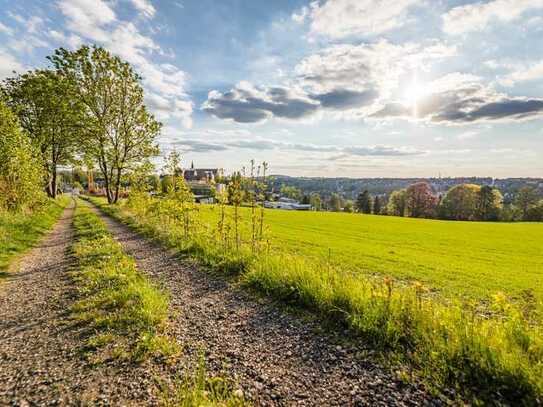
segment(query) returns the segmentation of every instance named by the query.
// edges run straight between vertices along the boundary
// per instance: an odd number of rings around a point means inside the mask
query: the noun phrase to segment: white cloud
[[[442,16],[443,20],[443,27],[444,31],[450,34],[459,34],[474,31],[480,31],[486,28],[491,22],[496,21],[510,22],[518,18],[528,10],[543,8],[543,0],[494,0],[484,3],[483,2],[454,7]]]
[[[77,49],[83,42],[81,38],[77,35],[73,34],[68,35],[62,32],[54,30],[50,30],[48,33],[49,37],[55,41],[62,44],[66,44],[72,49]]]
[[[151,18],[154,16],[156,11],[154,7],[149,0],[131,0],[132,5],[140,12],[146,17]]]
[[[114,11],[109,4],[101,0],[60,0],[57,5],[61,11],[67,18],[67,27],[71,30],[85,37],[95,41],[103,42],[107,42],[109,37],[108,32],[103,27],[116,21],[116,16]]]
[[[381,0],[377,2],[373,0],[329,0],[322,4],[316,2],[312,3],[309,15],[311,22],[311,30],[313,34],[323,35],[334,38],[340,38],[355,35],[362,35],[366,36],[375,35],[403,25],[408,8],[420,1],[416,0]],[[299,18],[303,15],[303,10]]]
[[[0,79],[3,79],[7,77],[12,76],[13,71],[21,72],[25,70],[25,67],[12,55],[7,52],[7,51],[0,48]]]
[[[13,30],[9,27],[0,22],[0,32],[4,33],[8,35],[12,35],[13,34]]]
[[[520,67],[514,71],[500,79],[499,81],[502,85],[507,86],[512,86],[518,82],[531,81],[535,80],[539,80],[543,78],[543,60],[528,66]]]
[[[67,27],[84,38],[94,41],[104,46],[113,53],[132,64],[141,75],[146,89],[153,93],[148,98],[153,104],[152,110],[163,120],[180,120],[185,127],[191,127],[192,102],[189,101],[185,91],[187,78],[185,72],[170,64],[160,64],[153,61],[151,55],[155,53],[160,55],[164,53],[158,44],[150,37],[143,34],[133,22],[119,20],[110,4],[102,0],[60,0],[58,4],[60,9],[67,19]],[[152,17],[155,12],[154,8],[148,0],[131,0],[135,8],[148,17]],[[161,108],[162,103],[157,102],[159,97],[167,101],[168,109]],[[79,37],[73,35],[65,38],[66,42],[71,41],[75,43]],[[55,32],[54,37],[61,38],[63,34]]]
[[[304,22],[308,16],[309,14],[309,9],[307,6],[303,6],[300,10],[299,12],[294,12],[291,17],[293,21],[300,24]]]
[[[376,89],[383,97],[388,95],[393,89],[397,88],[400,77],[411,70],[426,71],[433,62],[452,56],[456,54],[456,48],[439,43],[424,47],[417,44],[394,45],[387,41],[382,40],[376,43],[355,45],[342,44],[330,47],[304,58],[295,68],[295,72],[299,77],[303,85],[316,92],[326,92],[339,88],[362,90],[367,89]]]

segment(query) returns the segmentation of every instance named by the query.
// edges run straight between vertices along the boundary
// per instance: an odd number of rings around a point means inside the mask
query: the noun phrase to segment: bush
[[[37,204],[43,200],[44,196],[40,186],[42,181],[42,167],[35,158],[34,152],[27,137],[21,132],[18,121],[15,116],[0,99],[0,209],[17,210],[28,208],[32,209]]]

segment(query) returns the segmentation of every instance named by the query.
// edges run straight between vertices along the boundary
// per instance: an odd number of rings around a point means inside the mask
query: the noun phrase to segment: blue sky
[[[252,158],[269,161],[273,173],[313,176],[387,177],[436,176],[543,176],[543,0],[446,1],[442,0],[322,0],[318,1],[200,0],[25,0],[15,1],[0,0],[0,77],[46,65],[45,57],[58,47],[75,48],[85,43],[102,45],[132,63],[143,78],[148,106],[165,125],[159,141],[164,155],[174,148],[182,152],[186,163],[193,161],[198,166],[238,169]]]

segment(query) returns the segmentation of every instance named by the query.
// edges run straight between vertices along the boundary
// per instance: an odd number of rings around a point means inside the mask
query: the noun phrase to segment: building
[[[214,181],[217,177],[222,175],[222,170],[215,168],[194,168],[194,163],[191,163],[190,169],[185,169],[183,172],[184,179],[188,182],[209,183]]]
[[[297,201],[293,199],[283,197],[276,201],[264,201],[264,207],[273,209],[294,210],[311,210],[312,208],[310,204],[301,204]]]

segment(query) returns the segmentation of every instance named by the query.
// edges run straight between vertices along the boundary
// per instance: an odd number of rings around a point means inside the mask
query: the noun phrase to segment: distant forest
[[[537,190],[540,196],[543,197],[543,178],[514,178],[496,179],[489,177],[466,177],[444,178],[330,178],[308,177],[295,177],[280,175],[273,175],[268,182],[274,192],[279,192],[283,185],[295,187],[305,195],[318,192],[324,199],[334,193],[339,194],[342,198],[354,200],[362,190],[367,190],[370,194],[388,196],[394,191],[406,188],[412,184],[423,181],[429,183],[437,193],[444,193],[453,186],[461,184],[492,185],[501,191],[505,203],[511,202],[518,191],[524,187],[531,187]]]

